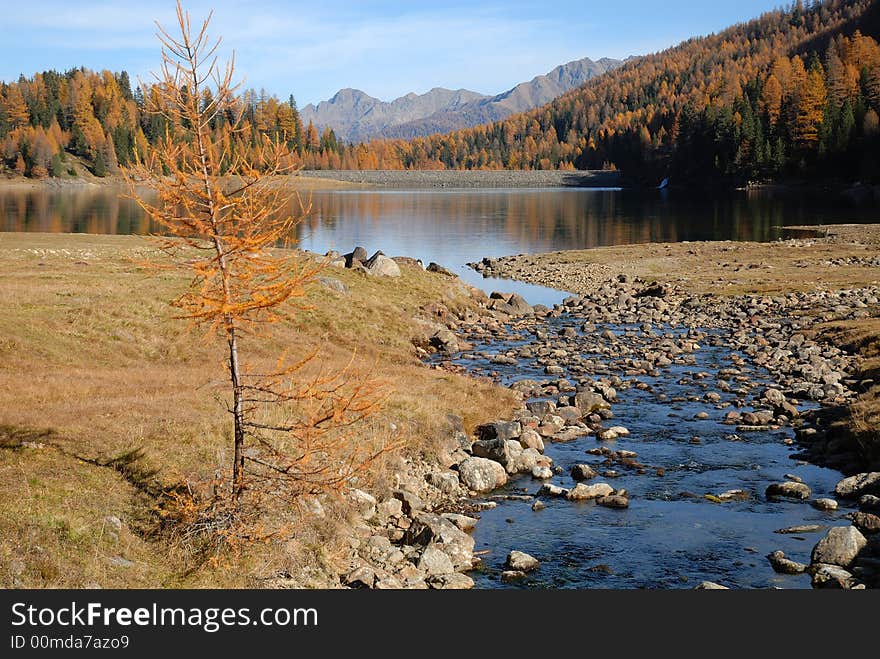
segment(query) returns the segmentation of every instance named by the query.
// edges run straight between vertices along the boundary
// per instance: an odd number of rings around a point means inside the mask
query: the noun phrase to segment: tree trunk
[[[228,340],[230,367],[230,374],[233,390],[234,442],[234,457],[232,487],[232,501],[237,505],[244,486],[244,425],[241,378],[238,354],[237,340],[234,327],[230,327],[228,322]]]

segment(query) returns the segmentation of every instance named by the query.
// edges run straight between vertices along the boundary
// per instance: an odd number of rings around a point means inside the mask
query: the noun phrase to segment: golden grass
[[[25,563],[0,576],[0,584],[39,587],[99,585],[105,586],[240,585],[268,577],[281,561],[303,562],[303,556],[290,556],[289,545],[283,542],[242,557],[238,571],[192,567],[163,542],[147,540],[127,529],[110,545],[102,530],[104,516],[117,515],[134,527],[141,505],[135,487],[114,470],[79,461],[76,457],[107,459],[133,449],[144,449],[144,465],[157,471],[156,482],[205,481],[230,465],[230,423],[222,403],[227,392],[222,347],[187,328],[187,322],[175,319],[168,301],[188,284],[184,274],[177,271],[149,272],[139,265],[146,258],[159,258],[149,240],[140,237],[32,234],[0,234],[0,299],[4,300],[0,324],[0,425],[10,430],[51,428],[53,436],[44,443],[59,448],[8,448],[0,450],[0,561],[7,565],[13,557]],[[262,337],[245,339],[244,350],[257,366],[274,359],[281,350],[289,350],[292,358],[322,347],[317,365],[332,372],[346,365],[355,349],[360,367],[394,386],[384,410],[362,429],[365,434],[403,439],[408,451],[432,455],[448,426],[447,413],[460,414],[469,425],[505,415],[512,407],[512,395],[499,387],[422,366],[409,339],[415,334],[413,318],[423,304],[444,299],[450,307],[471,304],[464,290],[446,278],[404,266],[400,280],[372,278],[353,272],[329,268],[322,275],[342,280],[351,290],[348,297],[316,284],[308,296],[313,309],[295,314]],[[382,483],[394,460],[379,465],[370,478]],[[118,555],[135,563],[121,568],[111,562]],[[326,539],[329,529],[311,535]]]
[[[878,245],[815,242],[804,245],[784,243],[719,242],[665,243],[598,248],[586,250],[555,252],[524,257],[522,261],[527,271],[535,268],[544,272],[546,284],[579,293],[577,285],[573,286],[568,281],[577,281],[577,273],[590,264],[609,266],[613,271],[682,285],[687,290],[699,294],[737,295],[747,293],[769,294],[866,285],[880,283],[880,273],[877,268],[863,265],[824,265],[829,260],[844,257],[869,258],[878,255]],[[537,278],[524,277],[528,281],[539,283]],[[589,292],[589,286],[582,291]]]

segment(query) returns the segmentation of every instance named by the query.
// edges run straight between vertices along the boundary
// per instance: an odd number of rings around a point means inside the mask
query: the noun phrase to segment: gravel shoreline
[[[409,189],[458,188],[476,189],[481,188],[516,188],[617,187],[621,185],[619,172],[605,171],[489,171],[463,170],[409,170],[405,171],[385,170],[356,171],[350,170],[322,171],[305,170],[298,173],[300,177],[330,179],[348,183],[381,187]]]

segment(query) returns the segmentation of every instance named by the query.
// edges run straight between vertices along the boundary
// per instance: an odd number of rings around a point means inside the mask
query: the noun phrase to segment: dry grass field
[[[231,424],[223,404],[226,386],[222,346],[175,318],[168,302],[188,285],[185,271],[150,271],[142,263],[161,259],[148,239],[131,236],[0,234],[0,585],[35,587],[249,586],[302,562],[328,560],[334,529],[314,527],[313,520],[299,518],[296,536],[256,548],[237,558],[236,570],[192,563],[183,550],[161,537],[143,533],[141,522],[155,488],[206,481],[229,466]],[[390,385],[393,391],[381,412],[362,427],[365,441],[402,440],[405,451],[430,455],[449,428],[447,413],[463,415],[466,426],[504,415],[513,405],[511,394],[495,386],[422,366],[411,343],[420,306],[441,300],[451,308],[472,304],[466,290],[446,277],[403,266],[401,279],[368,277],[351,271],[328,268],[322,275],[339,279],[350,289],[347,296],[316,283],[309,294],[310,310],[297,312],[263,336],[245,340],[244,351],[257,366],[288,350],[291,358],[321,348],[316,366],[331,372],[346,366],[355,352],[357,366]],[[380,488],[398,458],[391,456],[370,474]],[[134,451],[143,456],[138,461],[113,460]],[[121,530],[114,529],[114,516],[123,522]]]

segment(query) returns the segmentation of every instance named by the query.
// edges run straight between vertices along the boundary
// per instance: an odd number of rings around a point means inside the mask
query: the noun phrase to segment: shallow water
[[[608,509],[589,502],[571,502],[560,498],[541,497],[546,509],[533,512],[530,501],[499,500],[497,508],[482,512],[475,532],[476,550],[488,550],[481,570],[471,573],[480,588],[550,587],[555,588],[691,588],[706,579],[731,587],[809,588],[809,576],[775,574],[765,556],[781,548],[790,559],[805,563],[823,531],[800,535],[777,534],[778,529],[802,524],[846,525],[844,508],[832,513],[822,512],[801,501],[767,501],[763,495],[768,484],[785,480],[785,474],[797,475],[812,488],[814,498],[831,496],[841,473],[793,460],[795,449],[782,443],[794,433],[789,427],[774,431],[737,433],[735,426],[721,424],[726,411],[752,408],[721,407],[737,396],[718,390],[717,370],[732,366],[729,349],[701,344],[693,365],[674,364],[655,378],[641,376],[639,380],[653,386],[653,392],[618,388],[618,402],[612,405],[614,417],[603,425],[624,425],[632,435],[605,443],[590,435],[569,443],[546,443],[546,452],[563,471],[549,482],[573,488],[570,467],[579,463],[589,464],[601,474],[588,483],[603,482],[629,491],[630,507],[624,510]],[[493,365],[468,353],[455,361],[480,374],[495,373],[505,385],[518,379],[557,380],[523,359],[516,367]],[[604,445],[613,450],[625,449],[639,453],[636,460],[647,467],[644,476],[615,464],[617,479],[601,476],[603,457],[586,454],[586,450]],[[508,551],[515,549],[526,552],[541,560],[541,567],[519,583],[505,584],[499,580]],[[515,477],[501,493],[534,495],[542,484],[528,475]],[[714,503],[703,496],[737,488],[749,492],[749,500]],[[475,345],[474,352],[505,351],[524,342]],[[769,383],[766,371],[749,366],[751,383]],[[578,325],[566,315],[550,321],[551,330]],[[702,397],[708,390],[721,392],[721,404],[705,402]],[[700,381],[689,376],[701,371],[712,375]],[[616,326],[599,325],[597,332],[624,329]],[[708,412],[709,420],[694,419],[698,412]],[[700,399],[672,402],[677,397]]]

